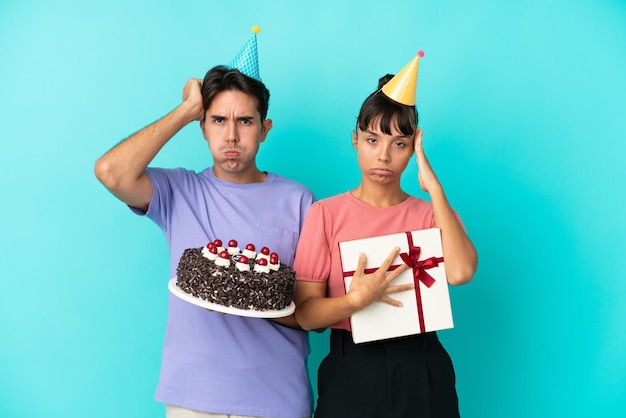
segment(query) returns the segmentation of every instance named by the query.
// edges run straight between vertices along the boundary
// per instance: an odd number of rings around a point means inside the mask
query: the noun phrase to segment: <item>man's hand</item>
[[[192,78],[188,80],[183,88],[182,97],[183,103],[188,105],[193,119],[199,121],[203,120],[205,112],[203,105],[203,100],[201,92],[203,80],[196,78]]]

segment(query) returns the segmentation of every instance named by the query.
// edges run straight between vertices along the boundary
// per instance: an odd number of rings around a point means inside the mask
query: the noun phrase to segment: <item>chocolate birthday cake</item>
[[[277,255],[264,246],[257,255],[254,244],[248,244],[242,252],[235,240],[230,240],[227,248],[222,247],[222,241],[218,239],[203,247],[185,249],[179,261],[176,285],[185,292],[212,303],[244,310],[253,310],[264,311],[285,309],[291,304],[294,295],[295,271],[289,267],[281,264]]]

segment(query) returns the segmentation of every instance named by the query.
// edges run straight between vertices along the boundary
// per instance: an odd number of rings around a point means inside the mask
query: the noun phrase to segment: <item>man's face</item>
[[[204,137],[208,144],[214,160],[214,173],[218,178],[239,183],[246,183],[262,181],[259,177],[261,174],[256,166],[256,156],[261,142],[265,140],[267,134],[273,123],[268,119],[262,122],[258,111],[256,98],[240,91],[234,90],[228,90],[220,93],[214,98],[210,106],[205,113],[205,117],[201,124]]]

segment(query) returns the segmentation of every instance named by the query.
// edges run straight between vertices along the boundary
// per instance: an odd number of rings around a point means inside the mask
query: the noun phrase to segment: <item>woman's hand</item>
[[[393,261],[399,253],[400,249],[396,247],[387,257],[382,264],[375,272],[368,274],[365,273],[366,257],[363,253],[360,254],[357,266],[351,282],[349,291],[346,295],[349,303],[355,310],[360,310],[379,300],[394,306],[402,306],[401,302],[386,296],[393,293],[414,289],[414,283],[399,285],[390,285],[391,282],[409,267],[404,263],[400,266],[392,271],[388,271]]]
[[[419,184],[422,190],[427,193],[430,193],[441,186],[423,150],[422,139],[423,132],[419,127],[416,128],[414,144],[416,156],[416,160],[418,167],[418,178]]]

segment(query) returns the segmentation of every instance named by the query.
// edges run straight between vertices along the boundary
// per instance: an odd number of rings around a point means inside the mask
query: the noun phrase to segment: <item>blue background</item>
[[[0,6],[0,168],[1,172],[0,239],[0,417],[160,417],[164,408],[153,400],[165,323],[168,261],[165,238],[150,221],[136,217],[101,186],[93,175],[94,160],[120,140],[168,112],[179,103],[183,84],[190,77],[201,77],[213,64],[228,63],[250,35],[250,26],[259,24],[260,74],[272,92],[270,113],[275,125],[259,156],[259,167],[297,179],[322,198],[353,188],[360,180],[349,138],[362,100],[374,89],[379,75],[400,70],[420,48],[427,54],[420,64],[418,103],[427,154],[479,251],[480,267],[472,283],[451,290],[456,329],[439,333],[455,362],[462,417],[622,417],[626,412],[626,291],[624,197],[626,138],[626,4],[623,0],[433,1],[192,1],[1,1]],[[154,165],[200,169],[212,163],[196,123],[183,129],[154,160]],[[326,334],[313,335],[312,371],[326,352]],[[407,191],[421,196],[413,163],[402,181]]]

